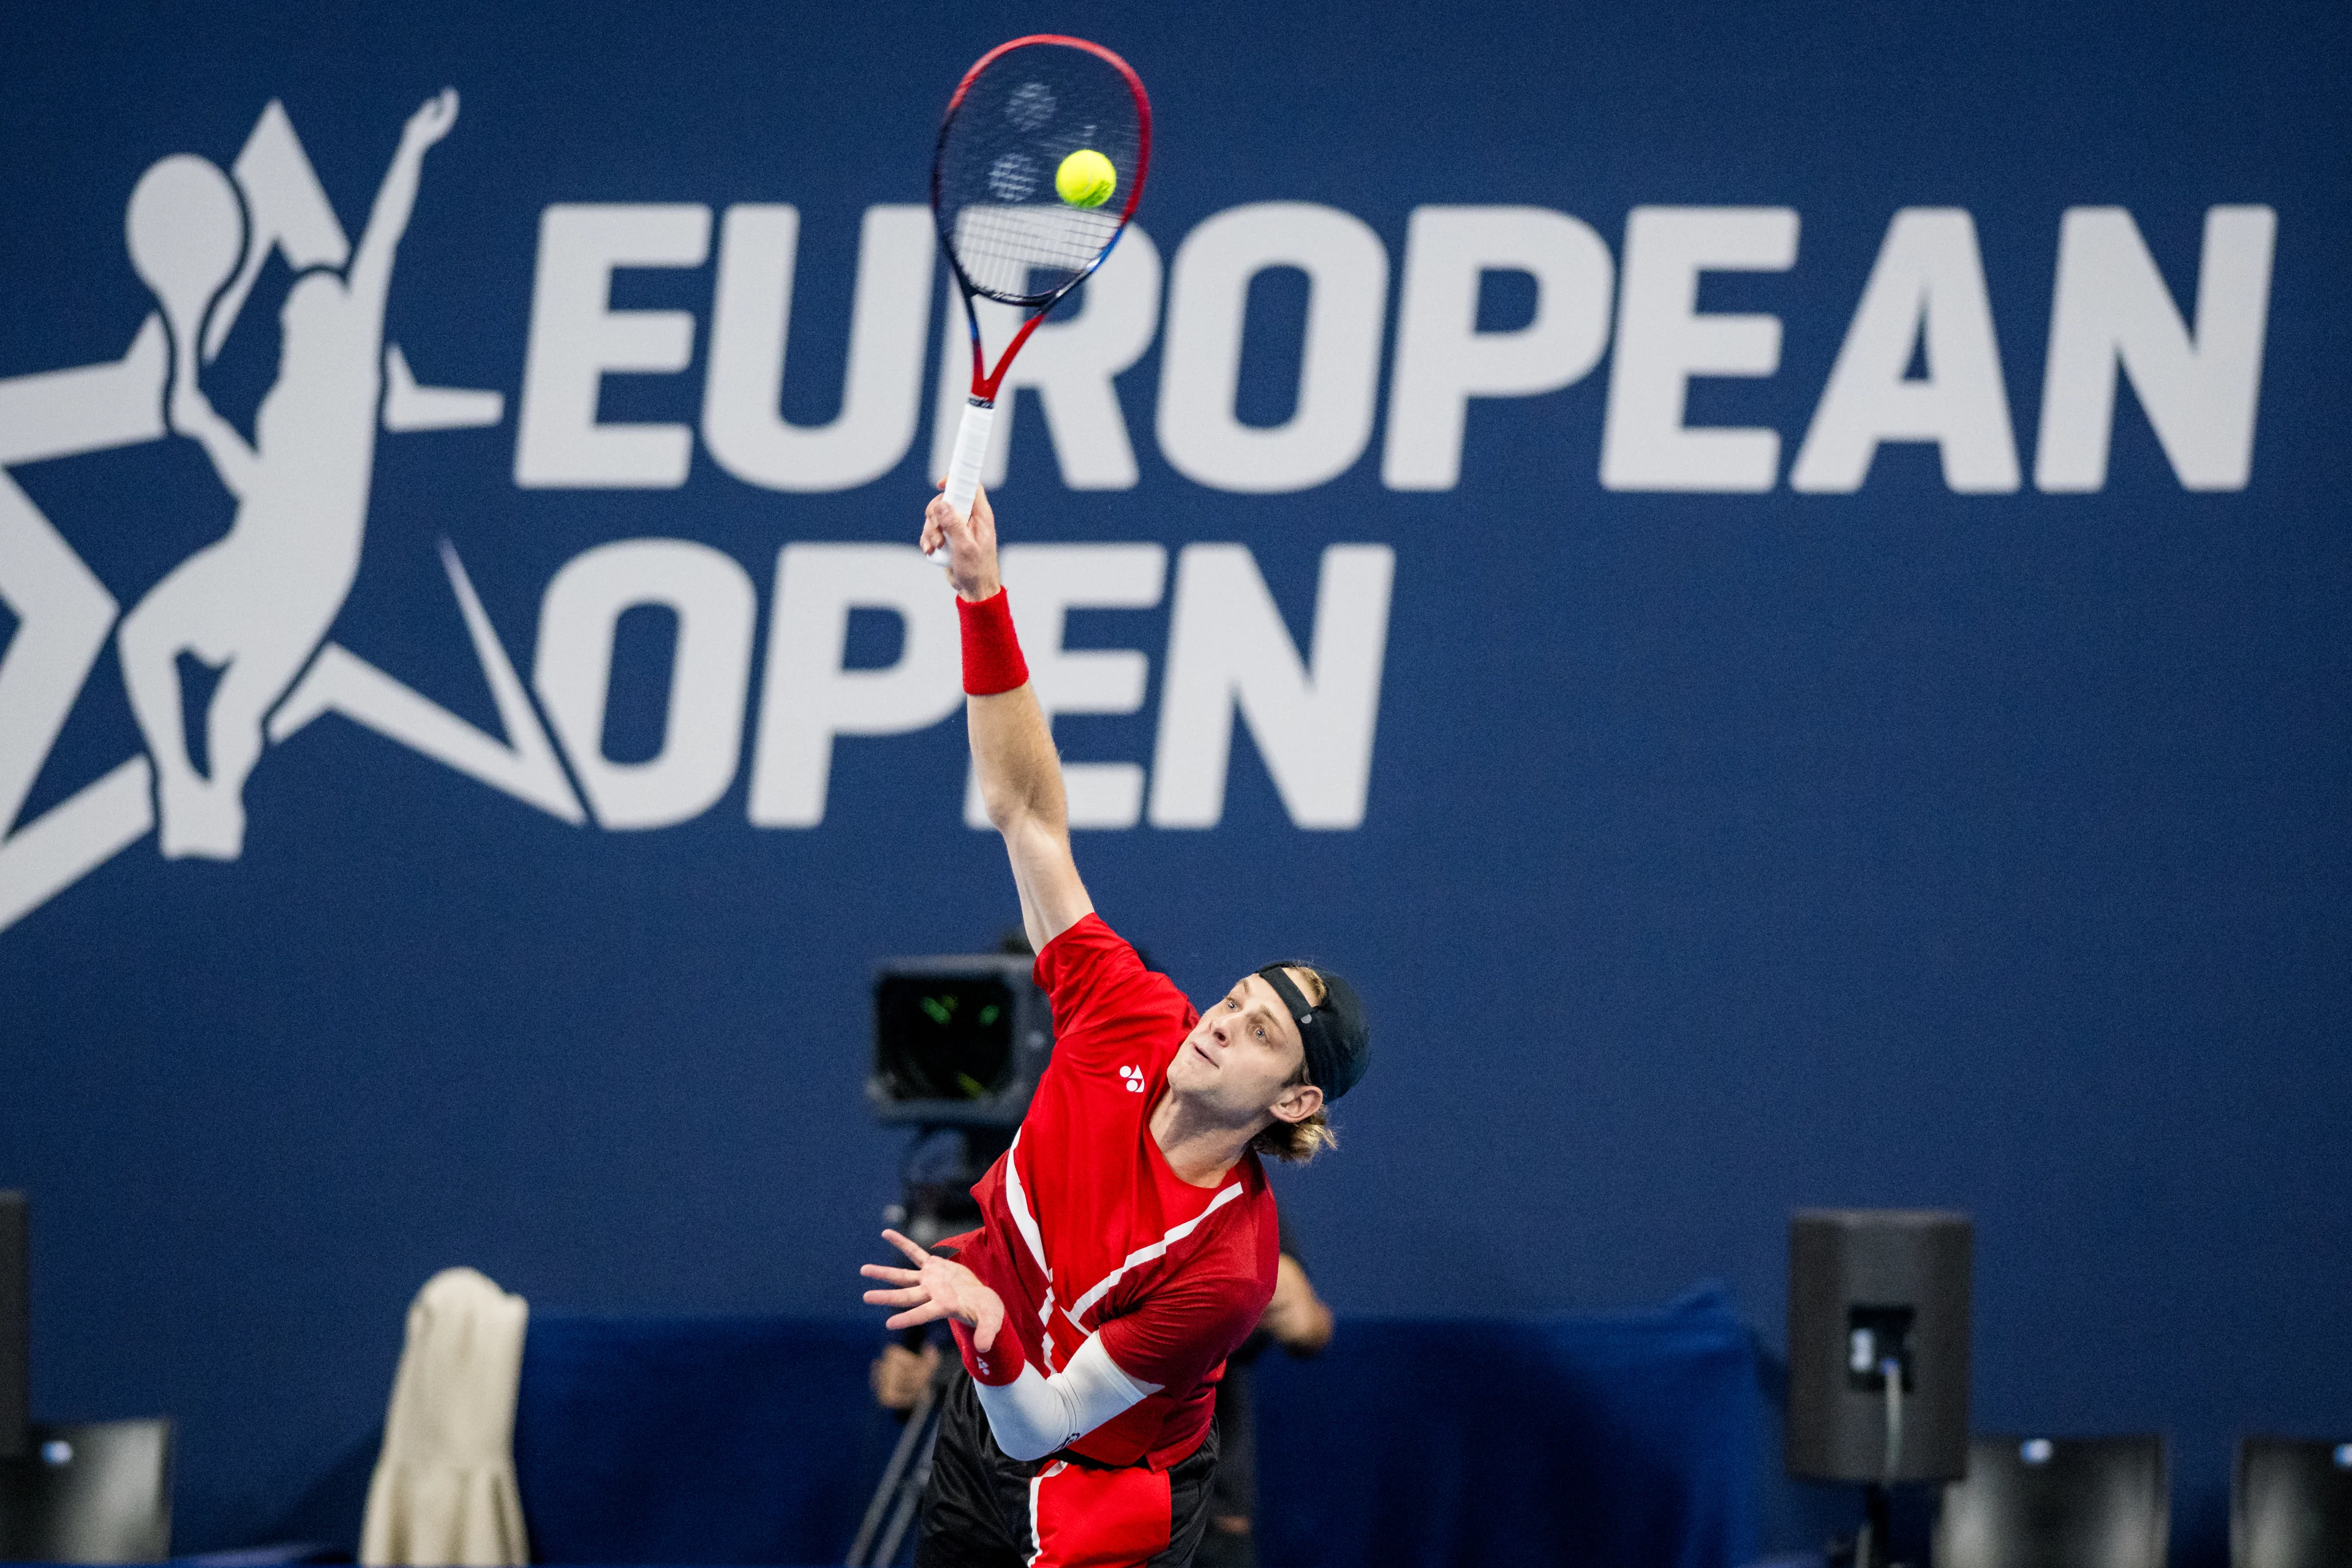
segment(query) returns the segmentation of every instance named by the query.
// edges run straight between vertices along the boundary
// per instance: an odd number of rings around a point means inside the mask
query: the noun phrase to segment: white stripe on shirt
[[[1008,1205],[1015,1224],[1042,1275],[1045,1278],[1050,1292],[1051,1276],[1037,1223],[1030,1210],[1018,1172],[1017,1153],[1021,1135],[1017,1132],[1006,1157],[1005,1190]]]
[[[1243,1183],[1235,1182],[1218,1193],[1200,1215],[1170,1229],[1160,1240],[1136,1250],[1117,1268],[1082,1296],[1066,1310],[1071,1319],[1083,1329],[1085,1317],[1130,1268],[1165,1255],[1172,1244],[1184,1238],[1217,1210],[1244,1193]]]

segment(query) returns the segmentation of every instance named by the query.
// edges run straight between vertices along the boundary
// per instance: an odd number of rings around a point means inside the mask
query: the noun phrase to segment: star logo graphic
[[[378,433],[495,426],[504,416],[500,394],[421,385],[382,327],[398,247],[418,194],[425,155],[456,124],[458,95],[445,89],[410,117],[358,244],[350,242],[280,103],[269,102],[230,170],[180,153],[151,165],[130,194],[125,231],[132,267],[158,301],[121,360],[0,379],[0,597],[18,622],[0,660],[0,931],[154,830],[165,858],[238,858],[245,833],[243,784],[265,750],[332,710],[572,824],[587,816],[453,546],[442,541],[443,562],[506,735],[490,737],[327,637],[358,569]],[[127,613],[8,472],[14,467],[170,438],[196,441],[238,507],[230,532],[182,563]],[[36,779],[110,640],[147,746],[28,822],[18,820]],[[213,410],[201,384],[272,250],[296,273],[282,314],[283,354],[250,441]],[[205,718],[206,767],[193,765],[176,664],[184,653],[221,671]]]

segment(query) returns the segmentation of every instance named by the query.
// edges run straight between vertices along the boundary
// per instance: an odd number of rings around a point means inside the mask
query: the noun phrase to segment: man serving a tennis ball
[[[1115,192],[1117,182],[1116,170],[1108,158],[1093,149],[1081,149],[1067,155],[1059,165],[1055,178],[1056,190],[1062,200],[1070,205],[1090,209],[1101,206]]]
[[[1056,1045],[1014,1143],[973,1189],[984,1224],[929,1252],[893,1230],[883,1233],[908,1267],[865,1266],[868,1303],[894,1307],[891,1330],[948,1320],[971,1374],[947,1394],[917,1557],[919,1568],[1189,1564],[1205,1525],[1217,1453],[1211,1422],[1224,1361],[1255,1328],[1276,1286],[1276,1211],[1258,1156],[1304,1162],[1332,1142],[1324,1108],[1360,1080],[1367,1062],[1366,1014],[1346,980],[1300,963],[1269,964],[1234,984],[1203,1017],[1099,918],[1074,864],[1059,759],[1019,647],[999,574],[992,510],[981,492],[965,517],[943,497],[931,500],[921,537],[926,552],[944,543],[961,617],[969,739],[987,816],[1005,842],[1038,983],[1052,997]]]

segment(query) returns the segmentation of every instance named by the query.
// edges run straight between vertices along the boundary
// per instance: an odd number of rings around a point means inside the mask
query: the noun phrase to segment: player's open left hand
[[[881,1235],[916,1266],[911,1269],[868,1264],[859,1269],[865,1278],[886,1281],[898,1289],[866,1290],[863,1298],[867,1304],[901,1308],[884,1325],[892,1331],[953,1317],[971,1331],[974,1348],[984,1353],[992,1347],[1006,1315],[1001,1298],[967,1268],[946,1258],[934,1256],[896,1230],[886,1229]]]
[[[976,603],[992,596],[1001,587],[992,510],[983,488],[976,491],[969,517],[960,516],[942,493],[929,500],[920,538],[920,548],[928,555],[945,542],[950,552],[948,568],[950,583],[961,597]]]

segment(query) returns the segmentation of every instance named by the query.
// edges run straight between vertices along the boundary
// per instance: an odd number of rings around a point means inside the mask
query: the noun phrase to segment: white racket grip
[[[970,398],[963,410],[946,477],[944,496],[957,513],[968,517],[978,489],[992,429],[994,412],[993,402]],[[927,558],[943,569],[949,564],[950,551],[944,542]]]

